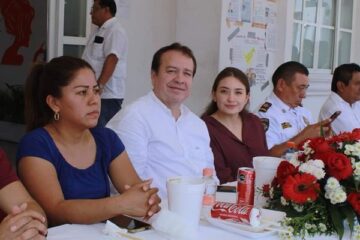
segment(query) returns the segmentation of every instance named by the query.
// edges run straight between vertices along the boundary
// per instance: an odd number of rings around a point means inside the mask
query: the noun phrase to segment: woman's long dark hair
[[[25,112],[26,130],[30,131],[36,128],[44,126],[53,120],[54,113],[51,108],[47,105],[46,100],[47,96],[50,95],[57,98],[61,98],[61,88],[66,86],[71,82],[75,75],[80,69],[87,68],[92,70],[92,67],[85,61],[78,58],[67,56],[64,56],[52,59],[49,63],[43,64],[38,64],[33,67],[26,81],[25,88]]]
[[[249,82],[247,77],[242,71],[237,68],[233,67],[227,67],[221,71],[216,77],[212,87],[212,93],[213,95],[216,91],[220,82],[225,78],[229,77],[233,77],[239,80],[245,87],[247,96],[250,92],[250,87]],[[208,116],[218,111],[218,107],[216,102],[213,99],[207,107],[206,106],[205,112],[201,115],[204,116]]]

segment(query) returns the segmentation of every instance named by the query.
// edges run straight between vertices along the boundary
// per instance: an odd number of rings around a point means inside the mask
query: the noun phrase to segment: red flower
[[[265,197],[269,197],[270,195],[270,184],[264,184],[262,188],[263,194]]]
[[[360,214],[360,193],[355,193],[353,192],[348,195],[347,200],[358,215]]]
[[[324,161],[325,165],[326,171],[329,175],[334,177],[339,180],[347,179],[347,178],[351,176],[353,171],[350,159],[346,157],[347,156],[341,153],[331,152],[330,153],[324,154],[323,154],[321,159]]]
[[[334,151],[333,149],[326,140],[322,137],[317,137],[319,138],[315,138],[310,141],[309,146],[318,154],[325,153],[330,151]]]
[[[329,141],[330,144],[334,142],[344,142],[360,140],[360,128],[356,128],[351,132],[344,132],[338,135],[332,137]]]
[[[297,174],[293,176],[288,176],[285,181],[282,187],[283,193],[284,198],[298,204],[303,204],[309,201],[314,201],[316,200],[318,196],[318,192],[320,191],[320,187],[316,180],[317,180],[315,176],[305,173],[301,173],[303,174]]]
[[[299,173],[298,172],[294,165],[287,161],[282,161],[279,165],[277,169],[277,183],[281,185],[283,184],[287,176],[297,174],[295,173]]]
[[[352,141],[353,140],[360,140],[360,128],[357,128],[353,130],[351,134]]]

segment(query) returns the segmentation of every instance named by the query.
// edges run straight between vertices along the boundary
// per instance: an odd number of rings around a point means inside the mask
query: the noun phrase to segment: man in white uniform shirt
[[[114,0],[94,0],[91,12],[92,23],[98,27],[90,36],[83,54],[83,59],[90,63],[95,72],[98,83],[103,90],[101,97],[101,111],[97,126],[103,126],[121,109],[121,105],[125,94],[125,82],[127,71],[128,38],[125,31],[115,17],[116,11],[116,5]]]
[[[279,66],[275,71],[272,77],[272,82],[274,87],[273,91],[264,104],[259,109],[256,114],[260,117],[265,129],[267,142],[271,155],[277,157],[282,156],[288,148],[287,142],[289,141],[293,142],[297,145],[306,139],[320,136],[321,125],[325,126],[330,123],[328,119],[314,124],[310,111],[302,106],[302,101],[306,96],[306,91],[309,86],[309,81],[308,77],[309,73],[306,67],[300,63],[292,61],[289,61]],[[322,128],[327,131],[328,127]]]
[[[337,134],[341,133],[339,132],[351,131],[355,128],[360,128],[360,66],[354,63],[349,64],[344,64],[337,67],[334,72],[331,87],[332,92],[322,107],[319,116],[320,120],[328,118],[336,111],[341,111],[341,113],[331,124],[332,130]]]
[[[159,188],[159,197],[166,197],[166,179],[174,176],[202,176],[202,170],[206,167],[214,168],[213,157],[210,145],[210,140],[207,128],[203,121],[186,107],[183,103],[190,94],[193,77],[196,71],[196,61],[190,48],[175,43],[158,50],[153,57],[151,69],[151,77],[153,90],[133,103],[117,114],[110,120],[107,126],[115,131],[123,141],[130,158],[137,172],[142,179],[152,178],[155,186]]]

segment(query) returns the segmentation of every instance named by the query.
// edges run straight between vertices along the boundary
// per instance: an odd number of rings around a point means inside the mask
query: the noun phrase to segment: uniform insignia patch
[[[293,126],[288,122],[284,122],[282,123],[281,124],[281,125],[283,129],[290,128]]]
[[[304,122],[306,125],[310,125],[310,124],[309,120],[305,117],[303,117]]]
[[[269,119],[267,118],[262,118],[260,119],[263,125],[265,132],[268,130],[269,126]]]
[[[260,107],[259,112],[267,112],[267,110],[271,107],[272,103],[268,102],[266,102]]]

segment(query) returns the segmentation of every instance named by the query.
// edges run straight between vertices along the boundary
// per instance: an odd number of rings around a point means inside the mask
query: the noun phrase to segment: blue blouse
[[[125,150],[125,147],[115,132],[107,128],[94,128],[90,130],[95,140],[96,146],[96,156],[95,161],[92,165],[85,169],[79,169],[69,164],[64,158],[58,149],[50,135],[44,128],[38,128],[26,134],[21,140],[18,149],[16,158],[18,163],[23,157],[31,156],[34,157],[38,157],[48,161],[54,165],[61,188],[65,199],[97,199],[110,196],[110,190],[108,174],[110,165],[113,160]]]

